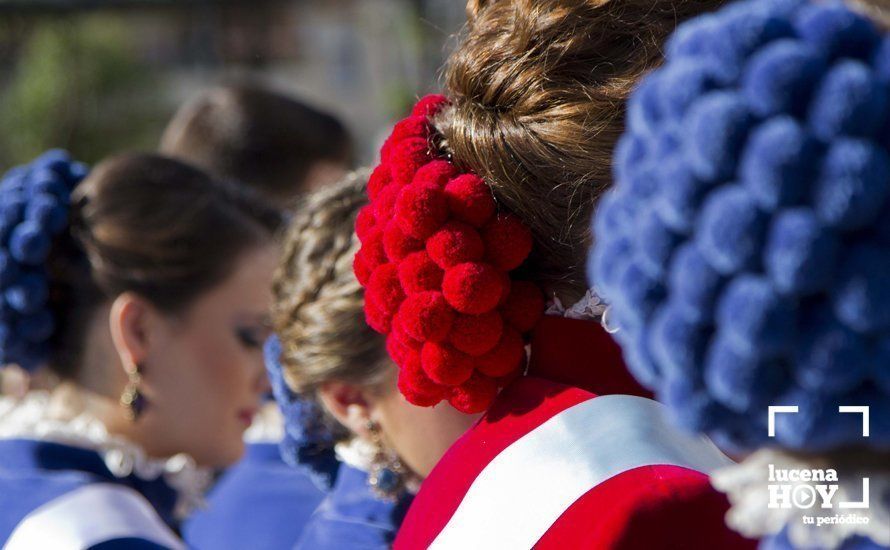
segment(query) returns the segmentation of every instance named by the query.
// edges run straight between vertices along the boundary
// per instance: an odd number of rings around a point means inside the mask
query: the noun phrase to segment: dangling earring
[[[139,388],[142,380],[141,375],[142,366],[136,365],[134,369],[127,372],[128,378],[128,382],[124,389],[119,401],[121,405],[125,408],[128,420],[132,421],[136,421],[144,411],[146,403],[145,398]]]
[[[408,478],[410,473],[396,454],[384,445],[379,424],[369,419],[366,426],[375,450],[370,467],[368,482],[373,493],[381,500],[395,501],[406,491]]]

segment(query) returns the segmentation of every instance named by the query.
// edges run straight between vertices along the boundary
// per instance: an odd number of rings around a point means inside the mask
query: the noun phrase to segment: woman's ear
[[[131,373],[146,360],[149,353],[149,333],[150,317],[153,311],[151,305],[143,298],[133,293],[128,292],[120,295],[114,300],[110,309],[109,320],[112,340],[123,367],[127,373]]]
[[[366,439],[369,435],[368,422],[372,419],[373,405],[366,390],[352,384],[336,381],[328,381],[323,384],[318,393],[319,399],[323,405],[332,415],[339,422],[351,432]]]

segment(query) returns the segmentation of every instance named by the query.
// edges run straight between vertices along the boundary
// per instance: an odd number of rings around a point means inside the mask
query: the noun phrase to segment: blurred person
[[[295,99],[252,84],[240,84],[210,89],[182,106],[168,125],[161,140],[161,151],[207,170],[218,177],[240,183],[258,190],[277,203],[295,207],[300,196],[337,181],[345,172],[351,160],[351,143],[346,129],[340,121]],[[305,522],[325,494],[309,476],[287,464],[281,456],[284,427],[280,412],[274,402],[265,404],[245,437],[248,444],[244,459],[221,475],[208,496],[208,505],[191,516],[184,528],[186,541],[195,548],[275,548],[291,546],[301,533]]]
[[[611,305],[610,317],[635,373],[667,404],[674,420],[687,430],[704,432],[745,459],[711,473],[713,484],[730,496],[729,525],[747,536],[761,538],[761,549],[890,549],[890,319],[887,286],[890,275],[890,200],[890,34],[856,11],[865,3],[770,0],[747,0],[682,25],[670,41],[665,65],[647,76],[628,103],[632,116],[619,148],[636,154],[616,157],[617,184],[603,200],[595,218],[597,244],[593,252],[591,277]],[[737,33],[741,22],[756,22],[770,33]],[[669,90],[683,102],[653,102],[658,90]],[[642,285],[653,290],[638,300],[631,295]],[[654,175],[654,185],[645,189],[637,183]],[[672,141],[678,146],[673,150],[650,146]],[[804,495],[822,493],[810,506]],[[772,405],[785,408],[772,416]]]
[[[271,280],[278,252],[272,237],[282,217],[254,193],[213,179],[184,163],[151,154],[124,154],[107,159],[90,171],[56,150],[8,174],[0,184],[0,364],[14,364],[31,372],[49,368],[60,381],[51,391],[32,390],[21,398],[0,398],[0,539],[5,549],[122,547],[184,548],[176,533],[184,516],[201,501],[212,470],[234,464],[244,453],[243,436],[269,387],[263,370],[262,345],[267,336]]]
[[[586,281],[585,266],[590,242],[589,219],[598,198],[612,184],[611,157],[625,120],[624,103],[639,78],[662,62],[664,41],[679,22],[722,5],[720,0],[682,2],[621,0],[605,1],[469,1],[467,27],[444,69],[445,95],[421,100],[408,118],[396,125],[369,184],[370,210],[355,223],[363,245],[355,259],[355,273],[366,289],[367,323],[387,336],[391,355],[400,368],[399,387],[410,401],[423,406],[445,401],[468,413],[484,412],[484,417],[453,445],[426,479],[395,540],[395,548],[447,547],[748,548],[755,544],[725,526],[726,497],[710,487],[708,473],[731,462],[709,439],[678,431],[668,421],[666,409],[632,378],[602,321],[604,306]]]
[[[476,420],[475,416],[462,414],[446,403],[434,408],[421,408],[408,403],[397,389],[397,369],[387,354],[384,338],[364,324],[363,291],[352,271],[353,256],[359,245],[352,228],[358,211],[365,203],[366,173],[357,172],[340,183],[315,193],[294,217],[285,241],[285,253],[275,277],[273,319],[280,347],[280,372],[272,377],[279,401],[287,412],[296,401],[300,405],[299,414],[288,414],[288,432],[299,434],[294,444],[306,466],[330,465],[333,456],[341,463],[336,472],[318,471],[330,481],[330,491],[309,522],[297,547],[309,549],[388,548],[416,489],[449,446]]]
[[[220,178],[232,179],[254,187],[273,200],[292,204],[299,195],[338,180],[351,165],[352,145],[347,129],[337,118],[293,98],[253,84],[239,84],[212,88],[180,107],[162,135],[159,150],[163,153],[193,164]]]

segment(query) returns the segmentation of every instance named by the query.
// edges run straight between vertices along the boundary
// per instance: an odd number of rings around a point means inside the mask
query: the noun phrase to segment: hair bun
[[[594,223],[597,244],[590,260],[591,280],[609,303],[629,365],[639,380],[654,390],[687,428],[707,432],[720,442],[740,449],[774,443],[796,450],[814,451],[863,443],[857,430],[838,429],[837,405],[872,405],[872,418],[890,419],[890,371],[882,343],[890,339],[890,74],[886,57],[890,42],[868,19],[839,3],[816,4],[800,0],[743,1],[682,25],[668,42],[666,64],[644,80],[629,101],[628,127],[615,152],[616,185],[601,202]],[[767,439],[767,405],[799,405],[800,413],[777,418],[776,440]],[[873,420],[869,445],[890,449],[890,424]]]
[[[52,150],[45,153],[29,164],[15,168],[6,173],[0,183],[0,365],[15,364],[27,370],[33,370],[48,358],[47,344],[54,332],[55,322],[49,303],[49,279],[46,263],[54,240],[68,226],[71,192],[86,175],[89,169],[83,164],[72,161],[64,151]]]

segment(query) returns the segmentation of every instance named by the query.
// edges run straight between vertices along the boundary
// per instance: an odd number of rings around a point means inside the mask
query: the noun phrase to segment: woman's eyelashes
[[[258,327],[238,327],[236,330],[236,335],[240,343],[246,348],[252,350],[257,350],[262,349],[264,343],[269,334],[269,329],[263,325]]]

